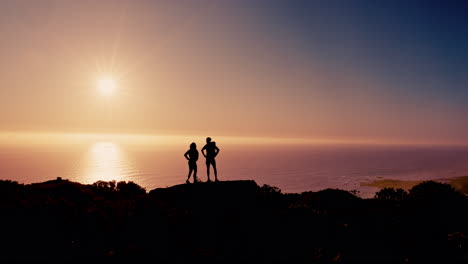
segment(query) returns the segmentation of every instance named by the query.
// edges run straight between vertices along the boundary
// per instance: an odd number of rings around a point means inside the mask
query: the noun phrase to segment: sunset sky
[[[236,1],[130,1],[2,0],[0,7],[0,132],[87,133],[176,135],[214,135],[221,136],[359,140],[468,143],[468,5],[463,1]]]

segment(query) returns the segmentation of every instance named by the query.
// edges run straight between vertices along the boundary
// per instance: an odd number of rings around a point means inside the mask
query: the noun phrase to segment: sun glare
[[[84,166],[85,170],[82,174],[85,178],[81,181],[92,183],[101,180],[107,181],[114,180],[118,181],[124,179],[128,173],[128,171],[132,171],[132,166],[127,159],[117,143],[109,142],[95,142],[90,146]]]
[[[106,77],[105,78],[101,78],[98,82],[98,89],[102,95],[112,95],[115,91],[117,87],[117,83],[114,78]]]

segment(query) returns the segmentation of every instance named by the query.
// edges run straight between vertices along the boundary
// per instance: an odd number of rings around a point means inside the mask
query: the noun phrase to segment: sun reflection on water
[[[87,153],[86,163],[84,166],[84,171],[83,176],[85,182],[92,183],[100,180],[107,181],[115,180],[116,181],[129,180],[128,177],[132,175],[133,167],[122,150],[119,145],[112,142],[97,142],[91,145]]]

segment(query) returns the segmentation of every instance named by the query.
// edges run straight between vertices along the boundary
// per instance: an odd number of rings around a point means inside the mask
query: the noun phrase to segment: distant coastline
[[[425,181],[426,180],[417,180],[419,181],[411,180],[407,180],[385,179],[379,179],[369,182],[361,183],[361,186],[376,187],[380,189],[389,188],[400,188],[405,190],[409,190],[415,186]],[[450,184],[452,186],[456,189],[456,190],[468,195],[468,176],[457,176],[459,177],[446,178],[432,179],[431,181]]]

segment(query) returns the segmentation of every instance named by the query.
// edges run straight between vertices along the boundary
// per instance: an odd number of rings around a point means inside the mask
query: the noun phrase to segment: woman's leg
[[[189,171],[187,181],[186,182],[188,183],[193,170],[191,167],[189,167]]]
[[[195,182],[197,182],[198,181],[197,176],[197,169],[196,165],[193,169],[194,173],[193,175],[194,181]]]

